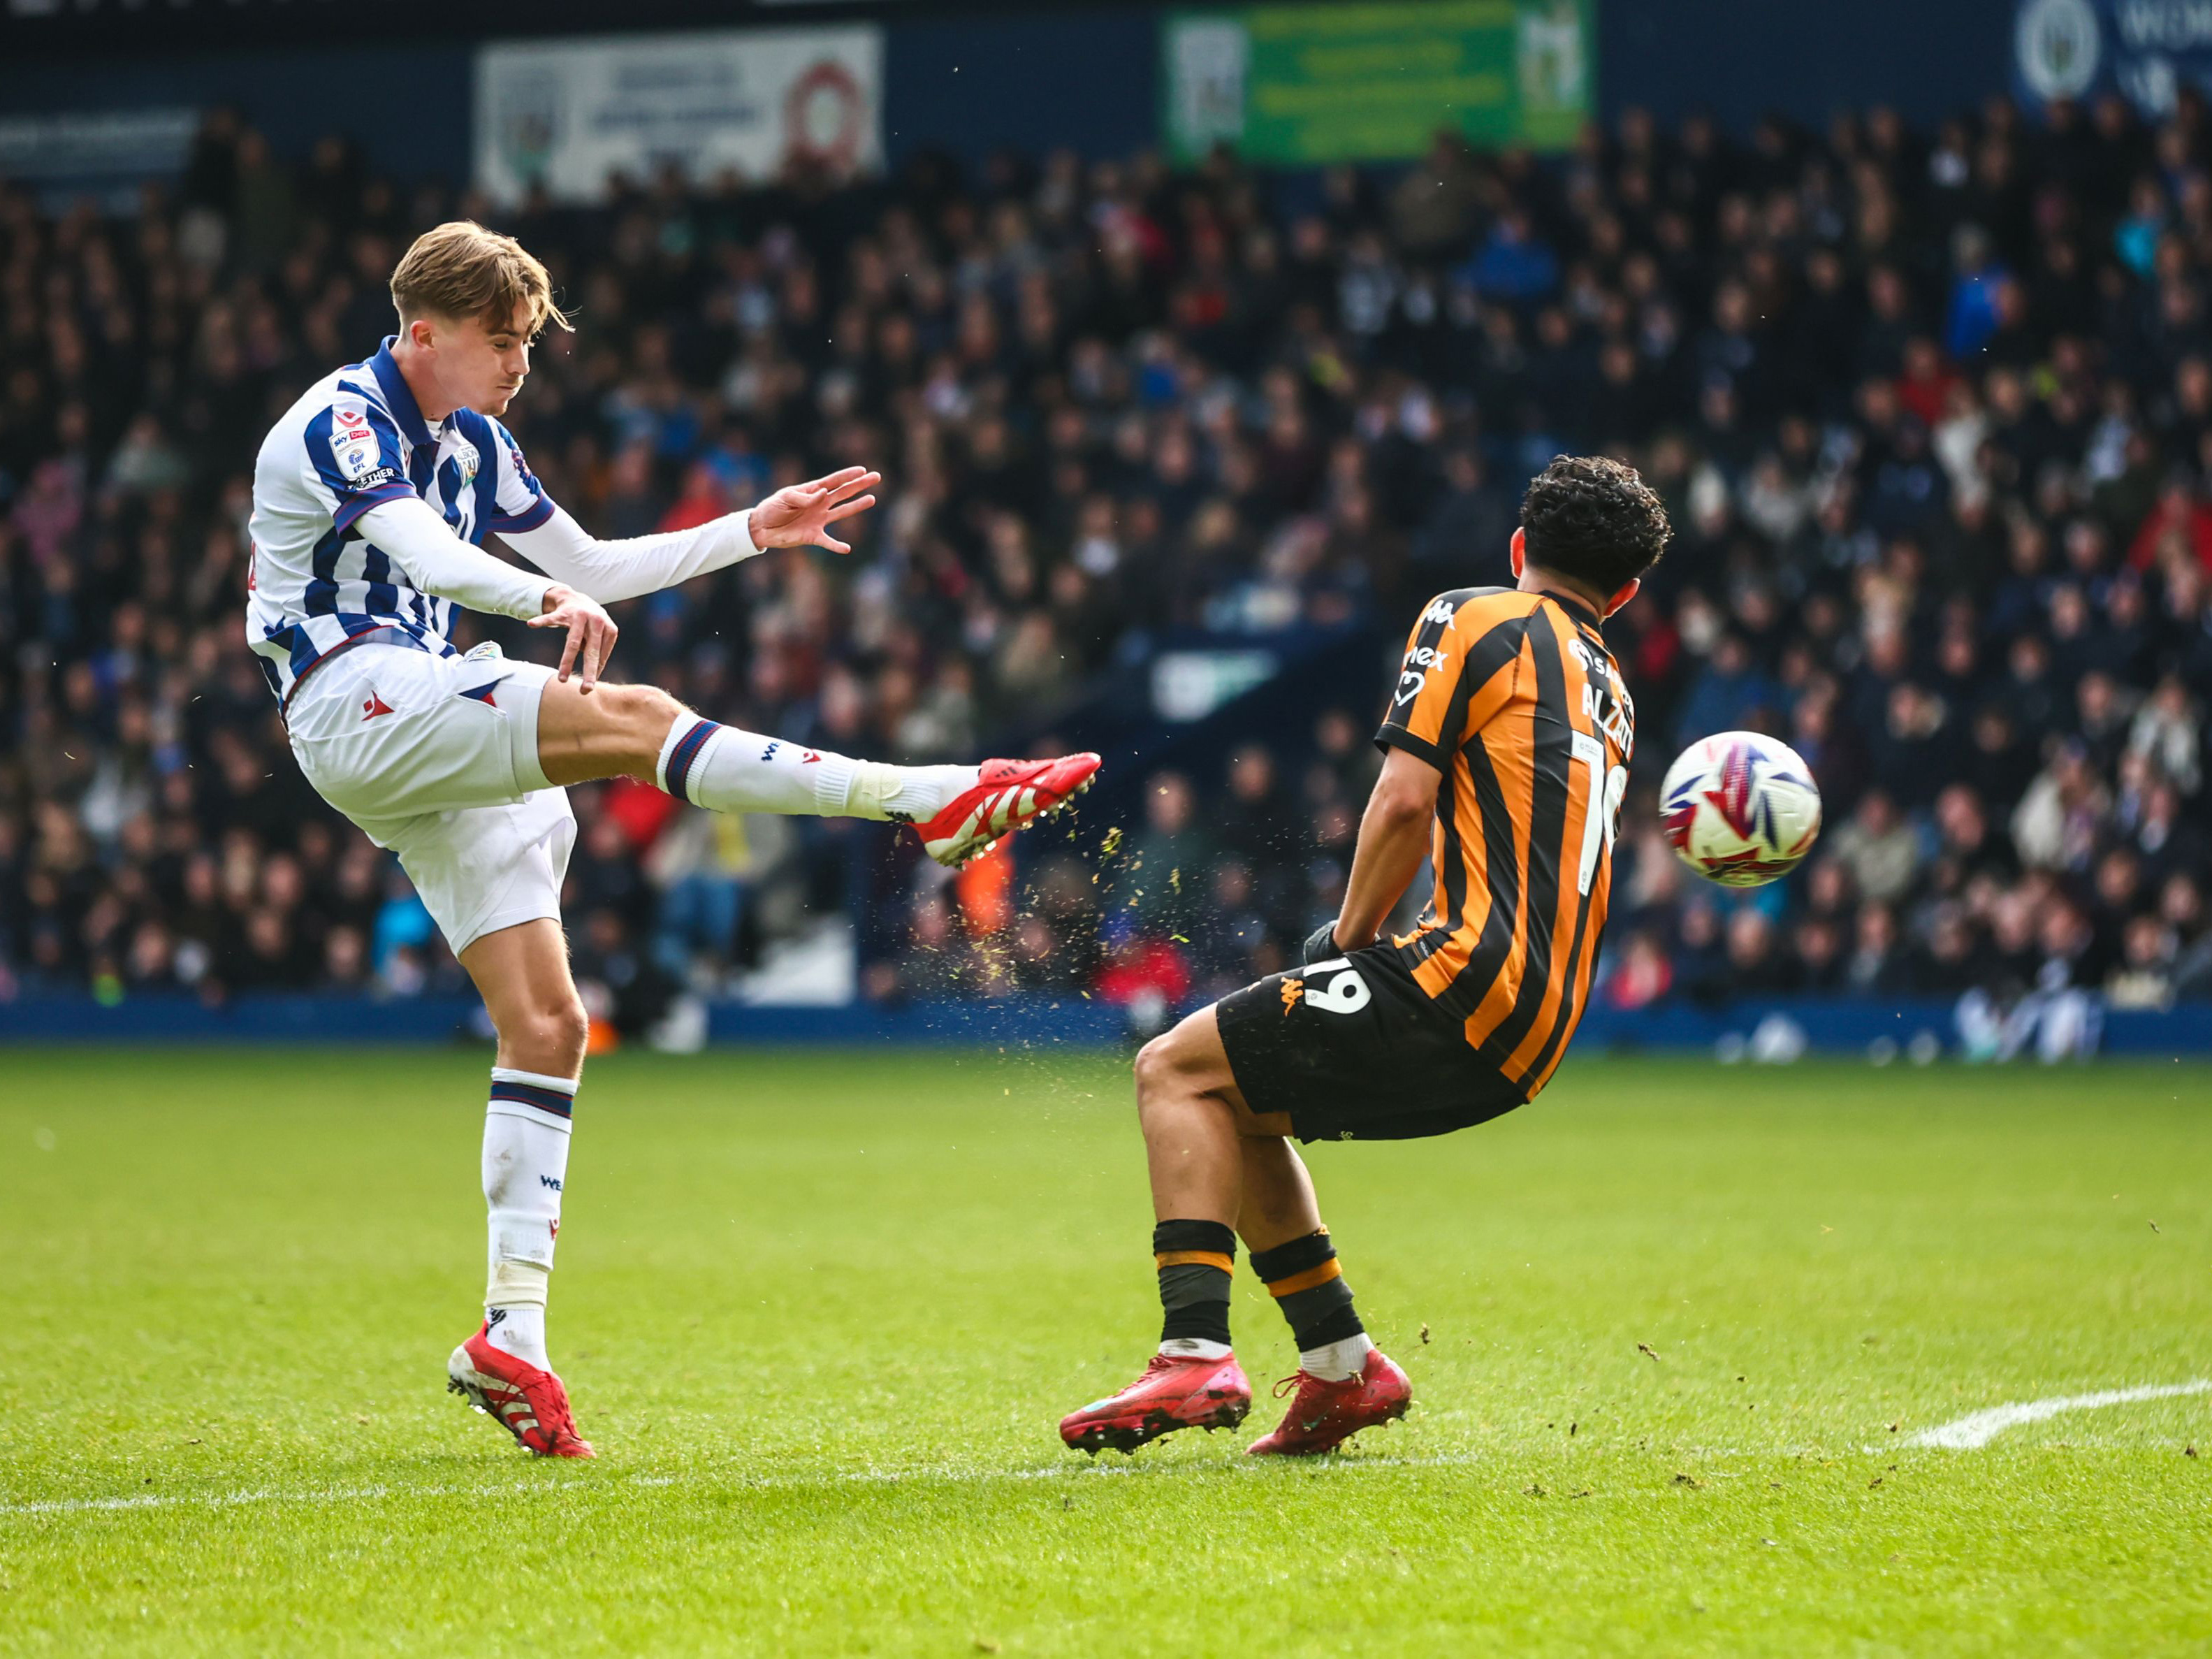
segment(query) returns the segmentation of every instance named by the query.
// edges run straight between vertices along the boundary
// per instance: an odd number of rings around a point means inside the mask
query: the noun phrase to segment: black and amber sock
[[[1363,1334],[1364,1326],[1356,1310],[1352,1290],[1345,1281],[1326,1227],[1270,1249],[1253,1252],[1250,1263],[1281,1309],[1302,1353]]]
[[[1232,1228],[1217,1222],[1176,1219],[1158,1223],[1152,1237],[1164,1317],[1162,1341],[1190,1338],[1227,1345],[1230,1341],[1229,1311],[1236,1239]]]

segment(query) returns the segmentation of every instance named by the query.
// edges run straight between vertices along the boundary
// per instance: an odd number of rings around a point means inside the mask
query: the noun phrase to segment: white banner
[[[599,37],[547,43],[494,43],[479,49],[476,68],[476,182],[498,202],[512,204],[540,179],[556,199],[588,202],[602,196],[610,173],[623,172],[642,184],[669,161],[702,182],[731,167],[750,179],[772,179],[793,158],[818,161],[840,173],[872,168],[881,161],[882,34],[875,26]]]

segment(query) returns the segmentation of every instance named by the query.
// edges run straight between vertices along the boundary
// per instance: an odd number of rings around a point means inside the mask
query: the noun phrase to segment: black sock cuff
[[[1213,1342],[1228,1347],[1231,1340],[1229,1322],[1230,1304],[1225,1298],[1218,1301],[1203,1301],[1164,1310],[1162,1340],[1193,1340]]]
[[[1156,1255],[1176,1252],[1200,1252],[1224,1255],[1233,1260],[1237,1247],[1235,1231],[1224,1224],[1199,1220],[1171,1219],[1157,1224],[1152,1237],[1152,1250]]]
[[[1336,1253],[1326,1228],[1265,1251],[1254,1251],[1249,1259],[1253,1271],[1264,1282],[1272,1283],[1306,1272],[1335,1258]]]
[[[1183,1262],[1158,1268],[1157,1276],[1163,1305],[1170,1310],[1203,1301],[1215,1301],[1225,1304],[1231,1300],[1232,1279],[1229,1273],[1209,1265]]]
[[[1293,1338],[1301,1350],[1321,1347],[1364,1333],[1364,1326],[1347,1291],[1340,1301],[1312,1312],[1304,1320],[1293,1323]]]

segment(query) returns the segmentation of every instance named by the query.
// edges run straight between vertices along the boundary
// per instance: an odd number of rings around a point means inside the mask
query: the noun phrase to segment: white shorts
[[[576,832],[565,791],[547,780],[538,759],[538,706],[552,669],[507,659],[491,645],[461,656],[442,657],[401,646],[371,644],[349,649],[316,668],[295,695],[285,717],[293,752],[312,786],[380,845],[395,853],[456,956],[490,933],[538,919],[560,919],[559,896]]]

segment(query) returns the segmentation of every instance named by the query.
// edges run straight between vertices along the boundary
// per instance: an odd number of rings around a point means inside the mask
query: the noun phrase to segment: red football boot
[[[488,1341],[488,1324],[453,1351],[448,1364],[448,1391],[465,1395],[472,1406],[507,1428],[528,1451],[542,1456],[592,1458],[594,1449],[578,1434],[563,1385],[558,1376],[495,1348]]]
[[[1403,1370],[1377,1350],[1370,1351],[1360,1375],[1339,1382],[1319,1379],[1302,1370],[1275,1388],[1277,1398],[1295,1382],[1297,1391],[1282,1424],[1245,1449],[1248,1455],[1312,1455],[1333,1451],[1351,1436],[1369,1426],[1403,1418],[1411,1402],[1410,1383]]]
[[[927,854],[943,866],[956,868],[990,849],[1000,837],[1059,811],[1075,796],[1088,789],[1101,763],[1098,754],[1087,752],[1046,761],[990,760],[981,764],[978,782],[953,799],[929,819],[915,823]]]
[[[1243,1421],[1252,1402],[1249,1382],[1232,1355],[1218,1359],[1189,1358],[1155,1353],[1142,1376],[1118,1395],[1094,1402],[1061,1419],[1059,1433],[1068,1448],[1094,1454],[1104,1447],[1130,1453],[1152,1440],[1184,1427],[1234,1427]]]

